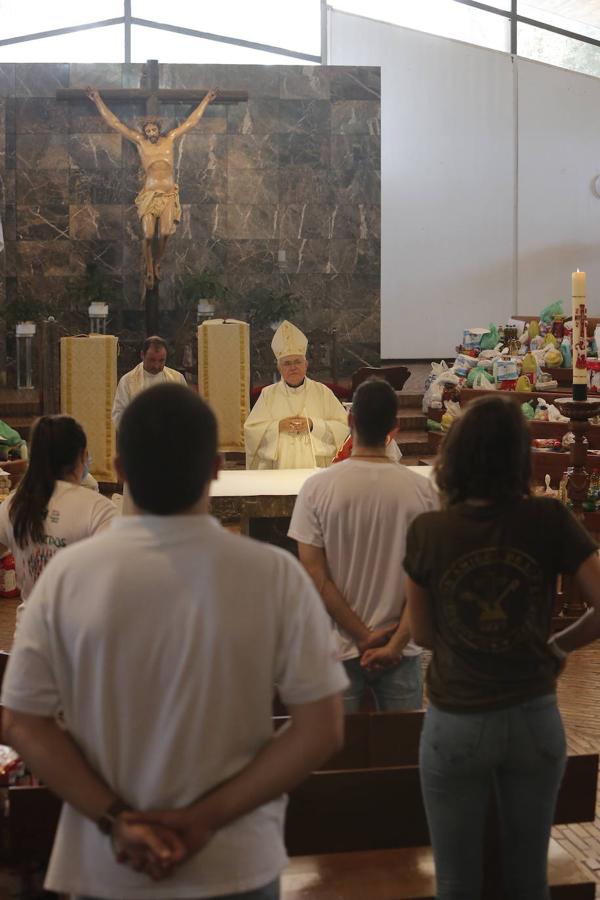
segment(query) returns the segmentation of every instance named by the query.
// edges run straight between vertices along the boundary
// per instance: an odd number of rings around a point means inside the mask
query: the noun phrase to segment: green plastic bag
[[[531,402],[528,401],[523,403],[521,408],[523,413],[528,420],[532,420],[534,418],[535,412]]]
[[[475,381],[478,375],[482,375],[487,380],[491,383],[493,383],[493,377],[490,372],[482,367],[476,366],[469,373],[467,377],[467,387],[472,388]]]
[[[548,325],[550,325],[554,316],[565,316],[562,300],[558,300],[541,310],[539,319]]]
[[[24,442],[18,432],[2,420],[0,420],[0,442],[11,447],[19,446]]]
[[[497,325],[489,324],[489,333],[483,335],[480,342],[480,350],[488,350],[493,349],[499,341],[498,330]]]

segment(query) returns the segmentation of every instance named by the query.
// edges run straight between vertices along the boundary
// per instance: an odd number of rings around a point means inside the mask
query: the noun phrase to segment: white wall
[[[519,144],[518,171],[518,311],[523,314],[536,312],[555,299],[566,299],[566,308],[570,309],[571,272],[577,268],[587,272],[589,314],[600,316],[600,200],[591,188],[595,177],[600,173],[600,79],[521,59],[518,63],[518,122]]]
[[[329,62],[333,65],[382,65],[382,211],[381,354],[385,358],[451,357],[465,327],[504,322],[513,312],[536,314],[544,305],[562,297],[569,308],[570,272],[578,267],[589,272],[588,286],[600,285],[600,201],[591,190],[591,181],[600,171],[600,80],[492,51],[331,10],[329,21]],[[600,304],[591,293],[591,313],[600,314]]]

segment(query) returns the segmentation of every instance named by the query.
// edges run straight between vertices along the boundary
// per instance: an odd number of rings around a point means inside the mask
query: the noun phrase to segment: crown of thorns
[[[156,117],[149,117],[144,120],[142,124],[143,131],[147,125],[153,124],[157,126],[160,131],[161,125],[161,120]]]

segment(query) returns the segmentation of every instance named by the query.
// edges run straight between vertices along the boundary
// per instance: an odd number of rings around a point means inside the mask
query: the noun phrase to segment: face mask
[[[88,454],[84,463],[83,468],[82,476],[81,478],[81,482],[85,481],[90,473],[90,469],[92,461],[92,457]]]

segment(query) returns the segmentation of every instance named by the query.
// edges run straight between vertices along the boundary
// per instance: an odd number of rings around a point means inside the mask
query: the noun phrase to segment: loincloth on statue
[[[151,189],[142,189],[135,199],[138,215],[140,219],[147,215],[151,215],[159,219],[167,210],[171,211],[172,228],[167,233],[172,235],[175,231],[175,226],[181,219],[181,208],[179,200],[179,190],[177,184],[168,192]]]

